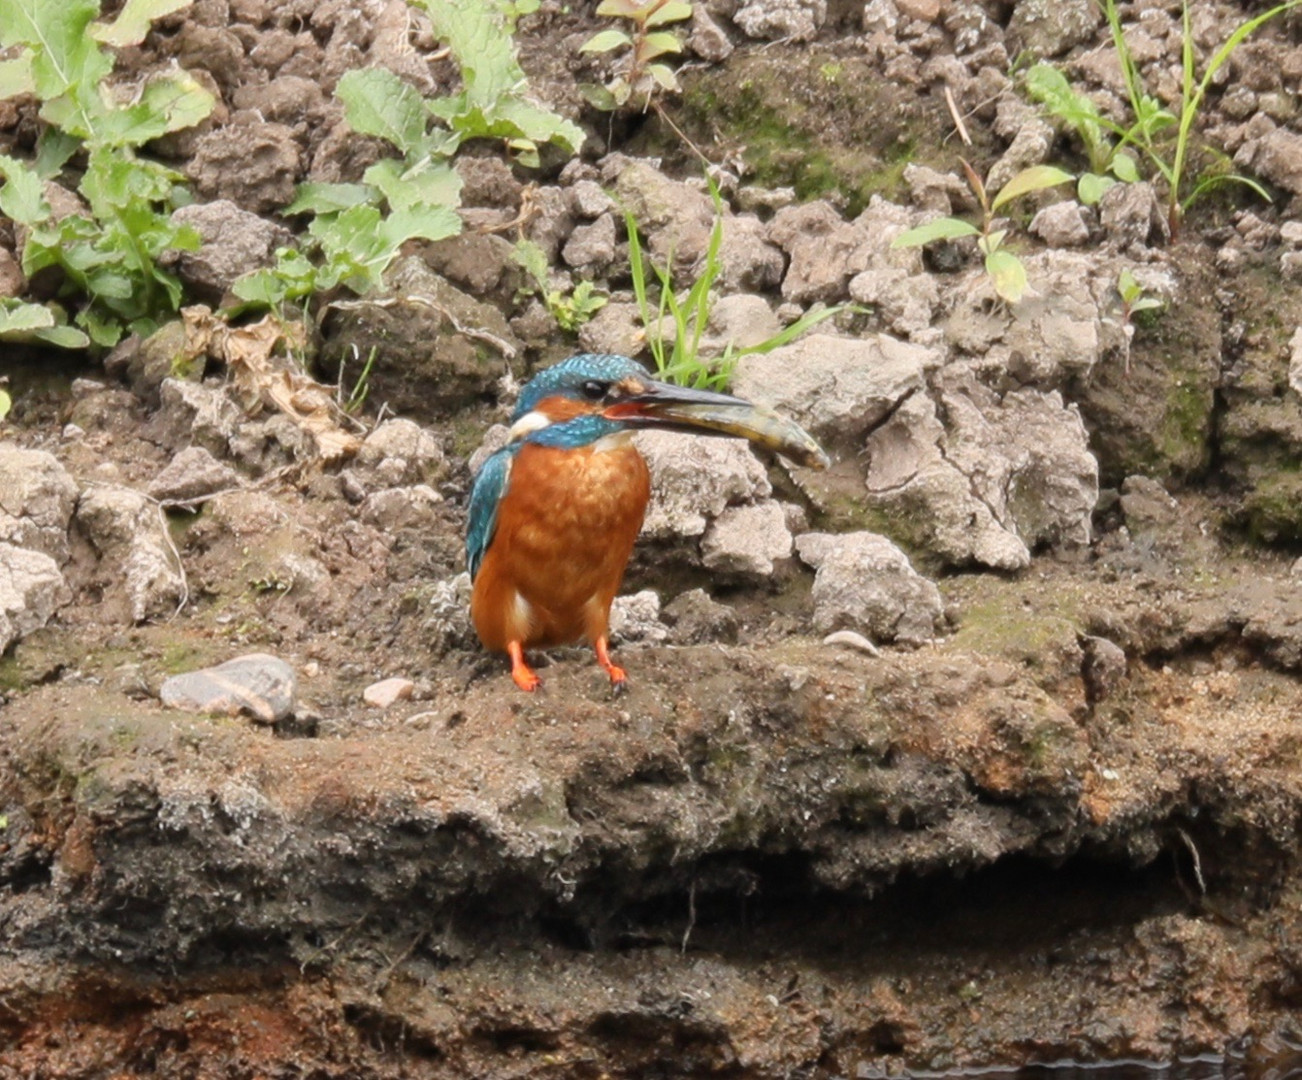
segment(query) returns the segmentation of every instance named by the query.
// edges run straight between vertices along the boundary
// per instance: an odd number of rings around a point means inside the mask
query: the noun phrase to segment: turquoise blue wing
[[[467,563],[472,580],[476,577],[481,563],[492,541],[496,528],[499,505],[507,490],[515,448],[508,447],[498,451],[489,457],[476,477],[472,490],[469,507],[466,538]]]

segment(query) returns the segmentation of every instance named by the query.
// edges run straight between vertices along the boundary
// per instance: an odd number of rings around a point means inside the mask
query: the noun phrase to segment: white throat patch
[[[520,417],[511,427],[508,432],[508,442],[515,442],[533,432],[541,430],[550,425],[552,421],[541,411],[533,410]]]

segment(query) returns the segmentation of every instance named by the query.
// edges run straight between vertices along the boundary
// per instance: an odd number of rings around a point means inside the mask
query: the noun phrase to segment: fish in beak
[[[802,466],[817,469],[829,467],[830,459],[813,438],[797,424],[772,410],[730,395],[680,386],[648,379],[626,397],[606,407],[602,414],[635,427],[711,433],[741,437],[777,453]]]

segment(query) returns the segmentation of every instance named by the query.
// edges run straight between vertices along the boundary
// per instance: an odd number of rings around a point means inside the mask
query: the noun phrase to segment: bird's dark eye
[[[610,384],[595,380],[587,380],[581,386],[581,391],[585,397],[591,400],[600,400],[605,397]]]

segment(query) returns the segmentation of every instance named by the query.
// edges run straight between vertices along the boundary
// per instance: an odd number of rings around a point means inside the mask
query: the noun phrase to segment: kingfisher
[[[512,416],[506,445],[488,457],[475,480],[469,504],[466,551],[472,581],[471,618],[483,646],[510,657],[512,681],[523,691],[534,692],[542,682],[525,660],[525,650],[581,642],[591,645],[616,694],[625,688],[626,671],[611,660],[608,637],[609,613],[646,512],[651,490],[649,468],[631,440],[635,428],[656,428],[745,437],[809,467],[826,467],[828,457],[801,428],[775,413],[728,394],[684,387],[654,379],[640,363],[618,354],[579,354],[540,372],[523,388]]]

